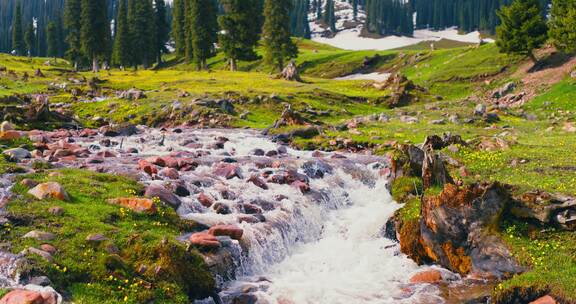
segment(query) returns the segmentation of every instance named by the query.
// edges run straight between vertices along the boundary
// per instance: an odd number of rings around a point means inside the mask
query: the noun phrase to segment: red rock
[[[173,168],[163,168],[163,169],[159,171],[159,175],[171,179],[175,180],[179,178],[179,174],[177,170]]]
[[[20,289],[15,289],[17,290],[13,290],[7,294],[0,300],[0,304],[46,304],[51,303],[44,298],[40,292]]]
[[[143,198],[118,198],[116,199],[112,199],[108,201],[109,203],[119,205],[127,208],[136,212],[143,213],[147,213],[151,214],[156,213],[157,209],[155,204],[151,199]]]
[[[69,196],[66,192],[61,185],[55,182],[50,182],[46,183],[40,184],[27,192],[37,198],[37,199],[42,200],[48,198],[54,198],[65,201],[69,201],[70,200]]]
[[[114,152],[106,150],[107,151],[103,151],[99,152],[96,154],[98,157],[109,158],[117,157],[117,154]]]
[[[42,244],[40,247],[40,249],[53,255],[54,254],[55,254],[57,250],[56,249],[55,247],[49,244]]]
[[[204,206],[208,208],[212,206],[214,203],[214,199],[209,195],[202,192],[202,193],[199,194],[197,198],[200,203]]]
[[[218,176],[224,177],[227,179],[231,179],[235,177],[242,178],[241,170],[240,169],[237,165],[224,163],[219,163],[216,167],[214,171],[214,174]]]
[[[138,165],[141,170],[152,176],[158,173],[158,170],[155,165],[154,165],[146,160],[142,159],[138,161]]]
[[[262,189],[267,190],[269,189],[265,181],[258,177],[259,176],[253,175],[248,179],[248,182],[250,182]]]
[[[83,130],[79,132],[79,137],[89,137],[96,136],[98,134],[97,131],[90,129],[83,129]]]
[[[440,271],[436,270],[426,270],[428,271],[423,271],[418,273],[414,275],[410,278],[410,283],[436,283],[441,281],[442,280],[442,276]]]
[[[59,158],[69,156],[73,154],[73,152],[69,150],[62,149],[58,149],[54,151],[53,156]]]
[[[22,137],[21,133],[17,131],[15,131],[9,130],[11,131],[0,132],[0,140],[13,140],[18,139]]]
[[[300,181],[293,181],[295,182],[291,183],[291,186],[298,188],[302,193],[306,193],[310,191],[310,187],[307,183]]]
[[[547,296],[541,297],[533,301],[528,304],[556,304],[557,302],[554,298],[549,295],[545,295]]]
[[[210,234],[216,236],[228,236],[233,239],[237,240],[241,239],[243,234],[243,230],[240,228],[233,225],[217,225],[212,227],[211,227],[208,232]]]
[[[198,246],[210,249],[216,249],[220,247],[220,243],[216,237],[208,233],[204,232],[198,232],[200,233],[195,233],[191,235],[189,239],[192,244]]]

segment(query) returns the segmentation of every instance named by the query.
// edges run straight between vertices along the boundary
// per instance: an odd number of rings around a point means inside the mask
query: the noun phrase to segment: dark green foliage
[[[92,60],[92,70],[96,73],[98,70],[98,60],[106,58],[109,48],[110,32],[107,15],[107,0],[82,0],[81,19],[81,48],[84,55]]]
[[[289,14],[291,7],[291,0],[265,0],[264,13],[265,20],[263,28],[263,41],[265,53],[265,60],[268,64],[272,65],[280,71],[284,68],[284,63],[289,59],[297,57],[298,53],[297,47],[291,39],[289,21],[290,19]]]
[[[311,35],[308,17],[308,12],[310,4],[308,0],[293,0],[294,4],[290,14],[291,26],[291,32],[293,36],[307,38],[305,39],[310,39]]]
[[[367,15],[366,28],[368,32],[377,34],[378,35],[406,35],[411,36],[413,33],[413,17],[412,10],[409,4],[404,4],[404,1],[398,0],[368,0],[366,6]]]
[[[25,44],[26,46],[27,52],[29,56],[36,56],[36,36],[34,27],[33,23],[29,23],[29,24],[24,35]]]
[[[157,55],[155,49],[156,41],[154,33],[155,33],[155,21],[152,0],[128,0],[128,19],[130,35],[131,63],[134,68],[141,64],[146,68],[150,66],[155,60]]]
[[[216,4],[214,0],[192,0],[191,2],[190,15],[191,22],[190,27],[191,31],[192,47],[194,51],[193,60],[198,70],[207,68],[206,60],[214,55],[214,45],[217,40],[217,32],[218,28],[216,12]]]
[[[169,39],[170,30],[170,26],[167,19],[166,4],[164,0],[155,0],[155,29],[156,31],[155,36],[155,40],[156,60],[159,65],[162,61],[162,54],[168,53],[168,49],[166,48],[166,44]]]
[[[59,42],[58,31],[56,23],[52,21],[48,23],[48,25],[46,29],[47,45],[47,55],[50,57],[54,57],[55,59],[58,55],[59,49]]]
[[[549,35],[556,47],[562,51],[572,53],[576,51],[576,0],[553,0],[553,3],[551,11],[551,18],[549,24]]]
[[[502,52],[513,54],[527,55],[534,59],[532,51],[542,46],[547,41],[547,25],[541,13],[541,9],[538,0],[515,0],[510,6],[504,7],[498,13],[502,24],[497,27],[497,36],[498,34],[497,44]]]
[[[335,22],[336,22],[335,18],[335,14],[334,1],[332,0],[326,0],[325,9],[323,16],[323,22],[328,26],[329,26],[331,32],[334,33],[336,32],[336,27]]]
[[[67,32],[66,41],[68,48],[65,56],[75,64],[76,66],[79,60],[80,62],[81,54],[80,31],[81,25],[81,19],[79,14],[77,13],[81,11],[81,0],[66,0],[65,4],[64,15],[64,26]]]
[[[126,0],[119,0],[118,10],[117,15],[116,29],[112,59],[113,64],[124,67],[128,66],[130,62],[130,35],[128,27],[127,12],[127,5]]]
[[[14,20],[12,26],[12,48],[16,53],[18,55],[26,55],[26,48],[24,40],[23,28],[22,21],[22,16],[21,3],[17,1]]]
[[[225,14],[219,17],[218,22],[222,31],[219,37],[220,47],[228,60],[231,70],[237,70],[237,60],[243,60],[250,61],[258,58],[255,48],[259,40],[259,17],[260,12],[257,8],[257,2],[260,0],[223,0],[222,3]]]
[[[175,50],[177,57],[181,57],[185,55],[185,4],[185,0],[174,0],[173,5],[173,9],[172,14],[173,14],[171,35],[175,43]]]

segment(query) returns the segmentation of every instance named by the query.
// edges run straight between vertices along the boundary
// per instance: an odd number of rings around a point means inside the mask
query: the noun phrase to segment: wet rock
[[[306,183],[301,181],[293,181],[295,182],[291,183],[291,186],[296,188],[300,190],[302,193],[306,193],[310,191],[311,190],[309,184]]]
[[[175,192],[176,195],[182,197],[186,197],[190,195],[191,194],[190,192],[185,186],[181,185],[177,185],[174,192]]]
[[[50,297],[45,298],[40,292],[21,289],[16,289],[11,291],[7,294],[0,300],[0,304],[56,304],[57,302],[50,299]]]
[[[56,235],[52,233],[35,230],[34,230],[27,233],[22,237],[24,238],[28,238],[35,239],[41,241],[50,241],[55,239],[56,237]]]
[[[265,181],[260,178],[256,175],[253,175],[246,181],[252,183],[258,187],[265,190],[268,190],[269,188]]]
[[[163,202],[167,204],[176,210],[181,204],[181,200],[175,195],[173,193],[162,186],[156,185],[149,185],[146,189],[144,196],[152,199],[157,197]]]
[[[6,150],[1,154],[3,154],[7,156],[9,160],[20,162],[21,161],[32,157],[31,153],[27,150],[22,148],[13,148],[15,149],[10,149]]]
[[[43,200],[49,198],[53,198],[69,202],[70,198],[68,194],[61,185],[55,182],[49,182],[40,184],[28,191],[28,195],[29,194],[35,197],[40,200]]]
[[[98,134],[97,131],[96,131],[92,129],[84,129],[80,131],[78,135],[80,137],[92,137],[97,135]]]
[[[236,165],[232,164],[225,163],[221,163],[216,165],[213,172],[215,175],[223,177],[227,179],[231,179],[236,177],[242,179],[242,173],[240,167]]]
[[[143,159],[142,159],[138,161],[138,163],[139,169],[151,176],[154,175],[158,174],[158,170],[156,166],[149,162]]]
[[[175,180],[179,179],[180,176],[177,170],[173,168],[162,168],[164,169],[160,170],[158,174],[161,176],[171,179]]]
[[[211,227],[208,232],[210,234],[214,236],[227,236],[235,240],[240,240],[242,237],[243,233],[243,229],[233,225],[218,225]]]
[[[324,176],[328,174],[332,174],[333,170],[331,166],[326,163],[319,160],[314,160],[310,161],[307,161],[307,162],[303,164],[302,168],[305,174],[309,177],[315,179],[324,178]]]
[[[424,271],[417,273],[410,278],[410,283],[437,283],[442,281],[442,275],[440,271],[432,269],[433,270],[431,270]]]
[[[109,137],[126,136],[131,136],[136,134],[139,132],[135,125],[128,124],[124,124],[120,125],[112,125],[103,127],[100,129],[100,133],[101,133],[105,136]]]
[[[259,214],[263,213],[263,210],[259,207],[255,205],[251,204],[243,204],[242,207],[244,209],[244,213],[252,215],[253,214]]]
[[[202,192],[197,196],[197,200],[205,207],[210,208],[214,203],[214,199],[208,194],[204,194],[206,193]]]
[[[274,157],[278,156],[279,153],[278,152],[274,150],[269,150],[271,151],[266,152],[265,156],[270,157]]]
[[[222,215],[230,214],[232,213],[230,209],[230,207],[223,203],[215,203],[213,206],[214,211],[218,214],[224,214]]]
[[[492,184],[472,185],[460,188],[452,184],[447,184],[440,195],[424,197],[422,204],[422,214],[420,222],[421,241],[429,258],[446,268],[461,274],[478,273],[488,273],[497,278],[504,278],[523,271],[512,256],[505,244],[496,236],[489,233],[500,220],[502,215],[509,206],[511,199],[508,189],[497,183]]]
[[[216,249],[220,248],[221,245],[217,238],[213,235],[206,232],[198,232],[200,233],[195,233],[191,235],[189,239],[192,245],[200,247],[206,249]]]
[[[265,151],[261,149],[255,149],[251,151],[250,154],[256,156],[263,156],[265,155]]]
[[[157,212],[157,207],[151,199],[139,198],[117,198],[108,200],[108,203],[121,206],[129,209],[136,212],[140,213],[144,213],[153,214]]]
[[[554,298],[549,295],[548,295],[541,297],[529,303],[530,304],[556,304],[557,302]]]

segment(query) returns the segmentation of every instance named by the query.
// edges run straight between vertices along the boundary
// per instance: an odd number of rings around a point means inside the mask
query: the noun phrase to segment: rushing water
[[[222,290],[220,296],[224,303],[319,304],[441,303],[439,288],[431,285],[410,286],[407,282],[412,274],[423,269],[399,252],[398,245],[382,236],[383,227],[389,218],[400,206],[392,200],[386,186],[386,178],[382,176],[383,168],[388,165],[385,159],[367,155],[339,155],[328,153],[317,155],[280,146],[253,131],[239,130],[200,130],[184,129],[180,132],[165,132],[155,129],[142,128],[143,132],[134,136],[112,139],[117,142],[103,147],[101,135],[90,138],[75,138],[75,143],[95,151],[111,150],[117,153],[117,157],[106,158],[96,169],[106,172],[120,172],[131,169],[146,184],[182,183],[192,192],[191,196],[181,197],[182,204],[178,211],[181,216],[209,226],[217,224],[235,224],[244,230],[243,240],[220,239],[234,260],[229,273],[217,273]],[[136,169],[137,159],[165,155],[194,158],[200,164],[194,171],[180,172],[180,178],[176,181],[161,177],[153,179]],[[269,189],[264,190],[246,180],[251,176],[269,176],[292,170],[305,173],[305,168],[326,167],[322,174],[310,179],[310,191],[304,194],[299,188],[285,184],[267,183]],[[237,164],[242,172],[242,178],[225,179],[214,175],[214,166],[224,162]],[[223,215],[201,205],[194,195],[201,192],[208,194],[231,211]],[[255,205],[263,210],[257,221],[246,221],[245,203]],[[257,156],[253,151],[257,148],[266,151],[275,151],[279,155]],[[239,296],[249,296],[249,302],[236,302]],[[136,155],[124,152],[129,148],[139,149]],[[79,160],[74,166],[86,166],[83,160]]]

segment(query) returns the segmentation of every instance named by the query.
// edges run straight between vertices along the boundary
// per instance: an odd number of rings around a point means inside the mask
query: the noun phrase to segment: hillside
[[[449,42],[433,51],[425,45],[385,50],[346,50],[304,39],[297,39],[300,53],[296,61],[304,82],[294,82],[278,79],[261,60],[240,64],[238,72],[230,72],[222,55],[209,59],[209,71],[196,72],[192,66],[169,57],[164,67],[147,70],[111,70],[98,73],[74,72],[69,63],[59,58],[56,64],[45,58],[29,58],[0,54],[0,113],[3,120],[12,120],[18,130],[70,128],[102,128],[130,124],[167,129],[184,128],[184,136],[169,132],[166,138],[172,142],[200,136],[200,141],[213,157],[219,157],[217,137],[227,135],[234,143],[235,151],[253,150],[245,145],[261,143],[236,129],[249,128],[265,132],[269,138],[288,141],[291,147],[309,151],[336,152],[354,155],[395,158],[399,146],[420,145],[428,136],[448,134],[461,136],[463,141],[441,147],[438,151],[446,160],[449,174],[462,186],[486,182],[498,182],[511,185],[510,195],[516,198],[537,191],[576,197],[576,173],[572,151],[576,150],[574,111],[575,80],[570,75],[576,65],[573,58],[558,59],[554,50],[544,48],[539,55],[544,63],[534,72],[528,59],[502,54],[494,44],[464,46]],[[17,179],[60,182],[70,193],[72,202],[36,201],[27,194],[24,186],[18,184],[13,190],[19,197],[7,205],[15,226],[0,231],[3,238],[11,242],[15,252],[41,244],[34,240],[19,238],[31,229],[54,229],[59,235],[53,243],[60,251],[50,264],[36,257],[34,270],[50,276],[57,290],[77,303],[118,302],[140,303],[154,299],[168,303],[185,303],[187,298],[200,298],[213,294],[213,284],[199,258],[211,254],[193,249],[189,258],[176,237],[205,229],[179,217],[165,205],[154,217],[120,210],[106,201],[124,195],[144,196],[143,186],[130,179],[86,171],[77,159],[55,159],[39,157],[37,163],[0,161],[0,173],[29,171]],[[513,256],[526,271],[492,285],[479,284],[483,297],[490,296],[497,303],[526,303],[548,294],[564,303],[576,302],[574,227],[551,226],[532,217],[507,216],[490,228],[503,240]],[[424,202],[442,192],[443,188],[433,188],[422,194],[418,187],[419,179],[410,180],[406,197],[402,196],[399,178],[392,186],[394,198],[407,206],[398,215],[404,222],[417,221],[423,216],[418,195]],[[58,115],[31,121],[18,106],[32,104],[26,96],[47,95],[51,111]],[[26,139],[0,141],[0,151],[20,146],[29,149],[38,144]],[[219,189],[196,179],[194,186],[198,192],[182,197],[183,201],[199,193],[219,193]],[[151,266],[157,264],[174,271],[164,277],[147,268],[140,273],[138,269],[142,263]],[[86,238],[95,233],[108,235],[100,244],[80,249]],[[228,128],[228,134],[209,134],[204,137],[187,129]],[[364,77],[364,73],[390,80],[379,83],[369,80],[336,80],[346,76]],[[128,244],[118,252],[101,259],[96,253],[106,252],[108,244]],[[66,209],[65,219],[45,214],[45,209],[57,206]],[[96,144],[85,137],[70,136],[73,140],[65,144]],[[133,157],[120,158],[126,168],[137,170]],[[243,185],[225,180],[225,186],[241,194]],[[165,139],[147,128],[143,136],[147,140]],[[144,147],[148,156],[172,147]],[[297,163],[301,155],[296,153],[285,158],[287,163]],[[104,162],[102,169],[114,173],[115,164]],[[166,249],[178,252],[172,260],[165,257]],[[42,168],[43,158],[57,171]],[[178,267],[189,267],[191,274],[175,271]],[[147,187],[155,178],[147,176],[142,181]],[[228,155],[226,162],[236,163],[235,155]],[[70,269],[70,275],[60,268],[65,265]],[[251,140],[243,146],[243,137]],[[574,214],[567,213],[569,223]],[[62,117],[74,118],[65,122]],[[69,244],[64,236],[72,238]]]

